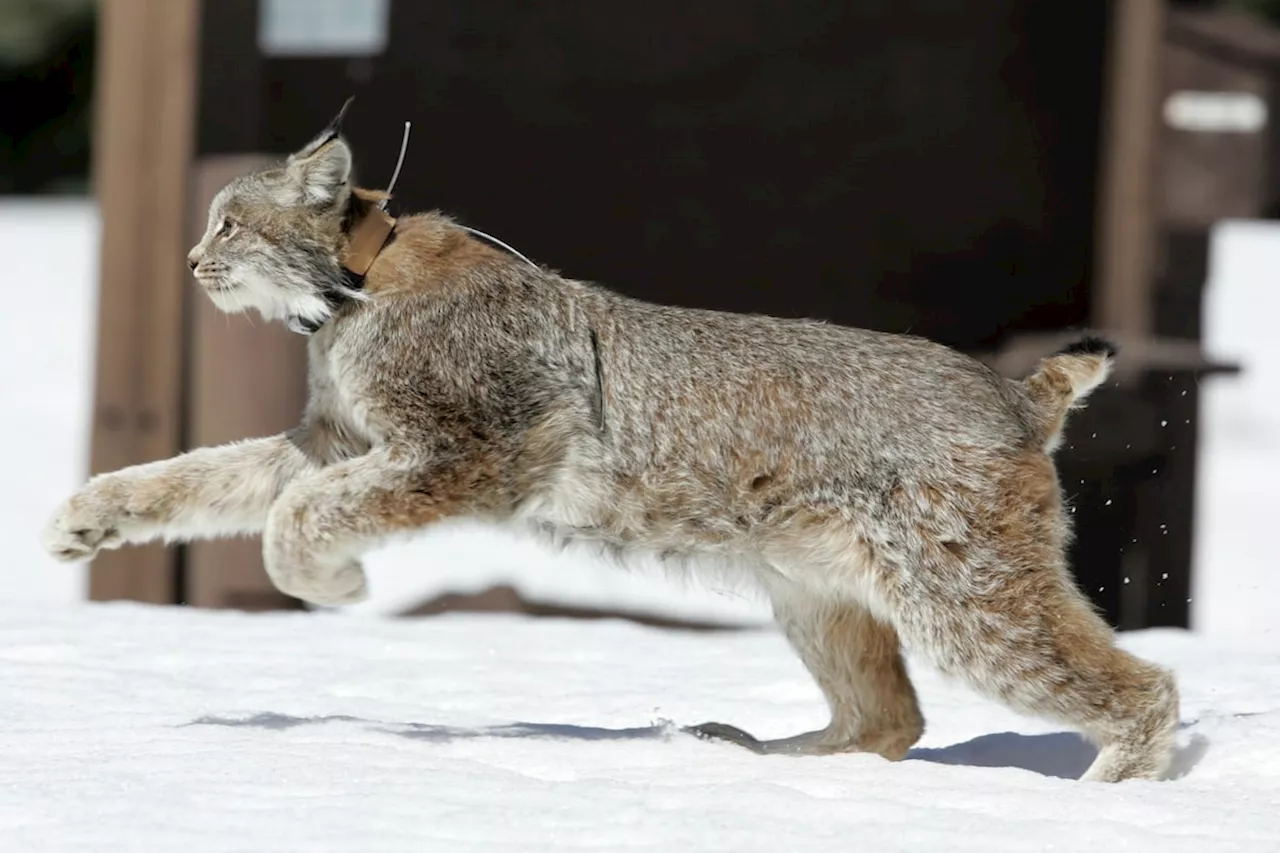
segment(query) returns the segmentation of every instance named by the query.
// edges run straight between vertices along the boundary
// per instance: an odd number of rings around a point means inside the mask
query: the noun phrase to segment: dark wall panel
[[[357,95],[348,127],[364,181],[376,185],[390,177],[403,119],[414,121],[414,133],[396,197],[401,209],[442,208],[572,276],[597,280],[636,296],[677,304],[824,317],[837,322],[920,333],[966,348],[990,346],[1009,330],[1059,328],[1087,318],[1105,3],[1042,4],[1002,0],[913,0],[834,3],[817,0],[655,0],[642,4],[574,0],[552,4],[447,0],[393,2],[389,50],[373,60],[257,58],[253,0],[209,2],[205,23],[226,38],[207,39],[201,143],[205,152],[286,151],[324,124],[349,92]]]

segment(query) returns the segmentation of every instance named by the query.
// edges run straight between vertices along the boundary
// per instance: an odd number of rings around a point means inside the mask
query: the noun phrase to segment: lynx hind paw
[[[339,606],[359,603],[368,599],[368,588],[365,574],[359,562],[351,561],[335,572],[321,576],[314,572],[306,571],[294,571],[282,572],[273,566],[269,573],[278,589],[285,594],[317,606]]]

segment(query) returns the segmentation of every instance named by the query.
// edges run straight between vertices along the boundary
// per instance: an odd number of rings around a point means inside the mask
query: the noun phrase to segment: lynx
[[[1110,375],[1116,349],[1092,336],[1046,357],[1024,381],[1008,380],[966,355],[927,340],[818,322],[667,307],[638,301],[528,263],[434,211],[390,220],[380,209],[386,196],[352,184],[353,157],[338,120],[282,163],[236,179],[213,198],[206,233],[188,257],[196,282],[222,310],[253,310],[308,334],[310,399],[298,427],[283,434],[201,449],[94,477],[58,510],[42,536],[50,554],[75,561],[127,543],[262,533],[265,567],[279,590],[313,604],[342,605],[366,596],[361,553],[446,518],[466,517],[538,531],[562,541],[593,543],[619,554],[643,552],[749,583],[769,598],[779,626],[825,696],[832,718],[823,730],[762,742],[734,726],[708,722],[691,730],[767,753],[808,755],[860,751],[900,760],[923,733],[924,723],[903,656],[910,652],[1012,709],[1069,724],[1100,747],[1085,780],[1160,779],[1170,763],[1180,700],[1172,673],[1117,648],[1111,629],[1074,585],[1064,556],[1071,532],[1053,459],[1068,414]]]

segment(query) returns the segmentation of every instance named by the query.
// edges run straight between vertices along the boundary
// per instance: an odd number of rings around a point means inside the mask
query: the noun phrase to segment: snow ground
[[[97,219],[87,202],[0,201],[0,241],[19,292],[0,314],[0,443],[11,450],[0,520],[7,549],[0,568],[0,851],[317,851],[613,849],[708,850],[983,850],[1280,851],[1280,634],[1273,627],[1280,586],[1268,525],[1280,488],[1280,348],[1269,328],[1280,299],[1267,274],[1280,264],[1280,226],[1257,223],[1226,223],[1218,231],[1206,323],[1209,350],[1245,361],[1245,377],[1205,382],[1194,633],[1170,631],[1126,634],[1122,644],[1176,669],[1182,683],[1184,724],[1175,780],[1113,787],[1077,783],[1091,750],[1055,725],[1018,717],[918,667],[914,669],[930,729],[909,760],[895,765],[867,755],[806,759],[755,756],[732,746],[699,742],[666,726],[715,719],[739,724],[765,738],[822,726],[822,700],[796,658],[772,629],[713,634],[656,631],[629,624],[457,615],[408,622],[378,618],[439,594],[509,582],[532,599],[736,621],[760,619],[760,602],[601,567],[582,555],[550,555],[532,543],[472,525],[449,526],[371,557],[372,601],[344,613],[251,615],[83,603],[84,571],[54,563],[40,552],[36,534],[49,513],[85,476],[91,395]]]
[[[1280,346],[1276,325],[1280,316],[1280,289],[1275,286],[1280,263],[1280,223],[1242,221],[1222,223],[1213,234],[1203,322],[1206,348],[1216,356],[1240,361],[1245,369],[1239,377],[1206,380],[1202,385],[1192,612],[1192,627],[1209,635],[1247,639],[1280,650],[1280,635],[1275,612],[1280,599],[1280,564],[1272,535],[1280,502]]]
[[[1177,670],[1185,698],[1174,780],[1111,785],[1074,781],[1093,755],[1077,738],[1052,725],[1017,717],[919,668],[915,673],[930,730],[908,760],[894,765],[874,756],[765,757],[672,731],[672,727],[715,719],[737,723],[762,736],[781,736],[825,724],[821,696],[778,634],[762,629],[710,635],[657,630],[617,621],[587,622],[458,614],[425,620],[392,620],[347,614],[240,614],[115,604],[33,608],[6,604],[0,610],[0,843],[4,851],[317,851],[758,850],[978,851],[1113,850],[1159,853],[1271,852],[1280,847],[1280,654],[1230,647],[1171,630],[1128,634],[1123,644]]]
[[[7,599],[42,604],[79,600],[86,594],[86,572],[82,566],[61,567],[43,552],[37,535],[52,510],[83,481],[88,465],[96,316],[97,245],[99,229],[96,207],[82,200],[0,199],[0,252],[6,259],[6,300],[0,317],[0,446],[6,449],[5,486],[0,492],[0,541],[6,542],[0,573]]]

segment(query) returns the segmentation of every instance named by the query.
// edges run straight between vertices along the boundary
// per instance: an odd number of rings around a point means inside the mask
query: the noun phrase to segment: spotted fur
[[[49,551],[70,560],[129,542],[262,532],[267,572],[282,591],[320,605],[352,602],[366,594],[360,554],[446,518],[466,517],[541,531],[561,541],[594,543],[616,554],[643,552],[753,586],[771,598],[780,626],[828,699],[833,720],[821,731],[761,744],[733,727],[710,723],[700,730],[767,751],[806,754],[862,750],[900,759],[923,732],[923,720],[902,656],[911,651],[1011,708],[1072,724],[1101,746],[1089,779],[1158,778],[1169,764],[1179,700],[1172,674],[1116,648],[1111,631],[1073,584],[1064,553],[1071,532],[1052,458],[1066,415],[1108,374],[1113,350],[1091,341],[1051,356],[1026,381],[1008,381],[964,354],[926,340],[828,324],[658,306],[534,267],[475,238],[439,213],[404,216],[358,292],[341,275],[347,234],[374,197],[350,186],[351,154],[342,138],[324,135],[282,164],[235,180],[212,201],[207,232],[190,255],[197,280],[221,308],[323,324],[309,340],[310,400],[300,426],[286,434],[193,452],[95,477],[60,509],[44,534]]]

